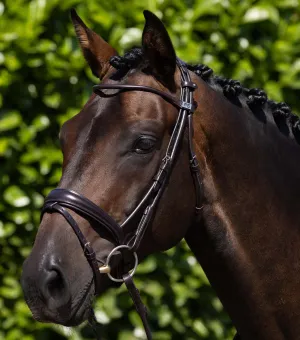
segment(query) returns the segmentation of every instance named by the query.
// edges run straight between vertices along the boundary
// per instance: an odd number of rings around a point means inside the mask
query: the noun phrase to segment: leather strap
[[[52,190],[45,200],[44,205],[42,209],[42,215],[46,212],[48,212],[48,206],[51,210],[51,206],[55,203],[58,203],[66,208],[68,208],[81,215],[86,219],[92,219],[98,226],[107,230],[110,234],[113,240],[117,244],[122,244],[124,239],[124,235],[122,230],[117,222],[102,209],[85,197],[71,190],[61,188],[57,188]]]
[[[193,143],[194,132],[193,125],[193,111],[189,111],[188,118],[188,137],[189,149],[190,169],[193,180],[195,191],[196,200],[195,211],[196,215],[198,215],[202,209],[203,196],[202,183],[200,176],[200,169],[198,161],[194,150]],[[179,64],[179,68],[181,73],[182,81],[182,88],[187,87],[191,91],[186,91],[183,95],[183,100],[190,102],[194,101],[193,100],[193,91],[197,88],[193,84],[191,80],[189,72],[185,65],[183,61],[178,58],[177,63]]]
[[[145,331],[147,338],[147,340],[152,340],[152,336],[150,327],[148,323],[147,316],[148,312],[146,307],[143,303],[141,299],[139,291],[136,287],[131,276],[129,274],[125,274],[124,276],[123,274],[123,279],[129,293],[134,303],[136,310],[140,317],[142,321]]]
[[[136,214],[141,207],[145,209],[137,229],[132,237],[127,244],[131,247],[132,251],[136,251],[138,248],[149,224],[150,224],[159,201],[166,187],[178,153],[180,143],[183,138],[184,131],[186,127],[186,121],[188,121],[189,154],[190,160],[190,167],[196,194],[196,213],[198,214],[201,210],[200,205],[202,201],[202,183],[200,177],[200,168],[193,147],[193,123],[192,116],[196,105],[193,100],[193,91],[197,88],[196,84],[192,82],[188,71],[182,61],[178,59],[178,64],[181,74],[182,87],[181,88],[181,98],[180,102],[185,104],[181,106],[181,107],[165,156],[154,179],[153,185],[146,194],[144,199],[142,200],[143,204],[139,205],[123,224],[128,224],[128,220],[131,220]],[[156,91],[150,91],[152,92],[161,95],[161,91]],[[146,208],[144,207],[144,203],[148,201],[149,202]],[[138,90],[136,86],[132,86],[132,90]],[[126,85],[125,90],[129,89],[131,85]],[[100,88],[106,88],[107,85],[103,84]],[[121,89],[124,85],[119,85]]]
[[[186,125],[187,114],[187,110],[183,108],[180,112],[175,126],[167,149],[166,154],[154,179],[154,185],[151,190],[150,201],[148,205],[144,211],[142,218],[134,235],[128,243],[132,250],[132,251],[136,251],[139,247],[145,233],[153,217],[160,199],[168,183],[169,178],[176,160],[179,148],[179,145],[183,137],[183,135]]]
[[[140,91],[157,94],[173,105],[179,109],[185,109],[194,110],[196,106],[190,105],[187,106],[185,102],[181,100],[179,100],[175,97],[167,93],[148,86],[138,85],[115,84],[101,84],[93,86],[93,91],[97,94],[102,97],[108,97],[117,95],[115,94],[108,94],[104,92],[103,91],[103,90],[110,89],[117,89],[122,90],[119,92],[128,91]],[[193,85],[195,85],[194,82]]]
[[[81,231],[78,225],[69,212],[63,207],[56,202],[47,207],[47,212],[50,213],[57,212],[61,214],[66,220],[73,229],[83,249],[85,257],[86,257],[93,271],[93,274],[95,278],[95,293],[100,291],[100,284],[101,280],[100,275],[98,262],[96,258],[96,255],[93,249]],[[42,217],[45,211],[42,211]]]

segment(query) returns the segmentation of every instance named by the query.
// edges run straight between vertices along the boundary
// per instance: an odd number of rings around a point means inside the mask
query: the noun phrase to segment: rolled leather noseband
[[[86,219],[90,219],[97,223],[97,225],[106,230],[111,236],[115,244],[123,244],[124,237],[123,230],[115,220],[102,209],[94,203],[82,195],[74,191],[67,189],[60,188],[56,188],[50,192],[50,194],[46,197],[44,205],[42,211],[42,217],[45,212],[50,212],[52,204],[57,204],[63,207],[68,208],[77,213]]]

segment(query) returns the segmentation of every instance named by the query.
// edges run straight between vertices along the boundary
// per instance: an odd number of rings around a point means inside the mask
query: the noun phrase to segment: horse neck
[[[300,207],[299,200],[295,199],[300,193],[300,147],[279,132],[276,126],[262,123],[256,119],[250,110],[240,108],[230,102],[222,95],[201,82],[196,97],[199,109],[195,114],[195,146],[202,173],[204,196],[203,216],[201,222],[194,224],[189,230],[185,239],[200,263],[243,339],[296,339],[300,333],[299,322],[292,319],[300,316],[300,294],[287,294],[299,290],[296,283],[300,281],[299,263],[300,253],[299,249],[300,240],[299,231],[296,227],[300,219]],[[287,278],[297,275],[297,279],[287,283]]]

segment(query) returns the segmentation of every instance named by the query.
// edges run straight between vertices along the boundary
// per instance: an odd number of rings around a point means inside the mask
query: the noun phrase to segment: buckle
[[[192,172],[198,172],[200,171],[199,164],[198,160],[197,160],[196,156],[192,156],[194,157],[190,160],[190,168]]]
[[[196,107],[197,106],[193,103],[186,102],[184,101],[180,101],[180,108],[186,110],[190,111],[192,113],[195,111]]]
[[[84,254],[88,260],[92,260],[95,259],[95,253],[93,249],[90,245],[90,242],[86,242],[83,249]]]
[[[191,81],[182,81],[181,85],[184,89],[184,87],[188,87],[191,91],[193,91],[198,88],[197,84]]]
[[[55,202],[51,203],[51,204],[47,206],[47,210],[46,211],[48,210],[50,212],[54,212],[55,211],[54,207],[57,203],[58,205],[58,202]]]

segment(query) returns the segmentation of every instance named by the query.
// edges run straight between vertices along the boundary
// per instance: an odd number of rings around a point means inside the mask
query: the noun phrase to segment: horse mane
[[[245,88],[239,81],[218,76],[213,74],[213,70],[206,65],[202,64],[198,64],[194,65],[186,64],[187,68],[198,76],[210,86],[216,90],[223,93],[226,98],[233,103],[241,107],[247,105],[256,117],[266,124],[267,119],[273,121],[281,132],[286,136],[293,139],[300,145],[300,120],[298,116],[292,113],[291,108],[284,102],[277,102],[268,99],[267,95],[262,89],[256,88]],[[110,63],[117,71],[114,77],[120,79],[124,77],[130,70],[138,68],[148,72],[149,66],[143,57],[143,53],[141,48],[133,48],[122,56],[115,56],[110,59]]]

